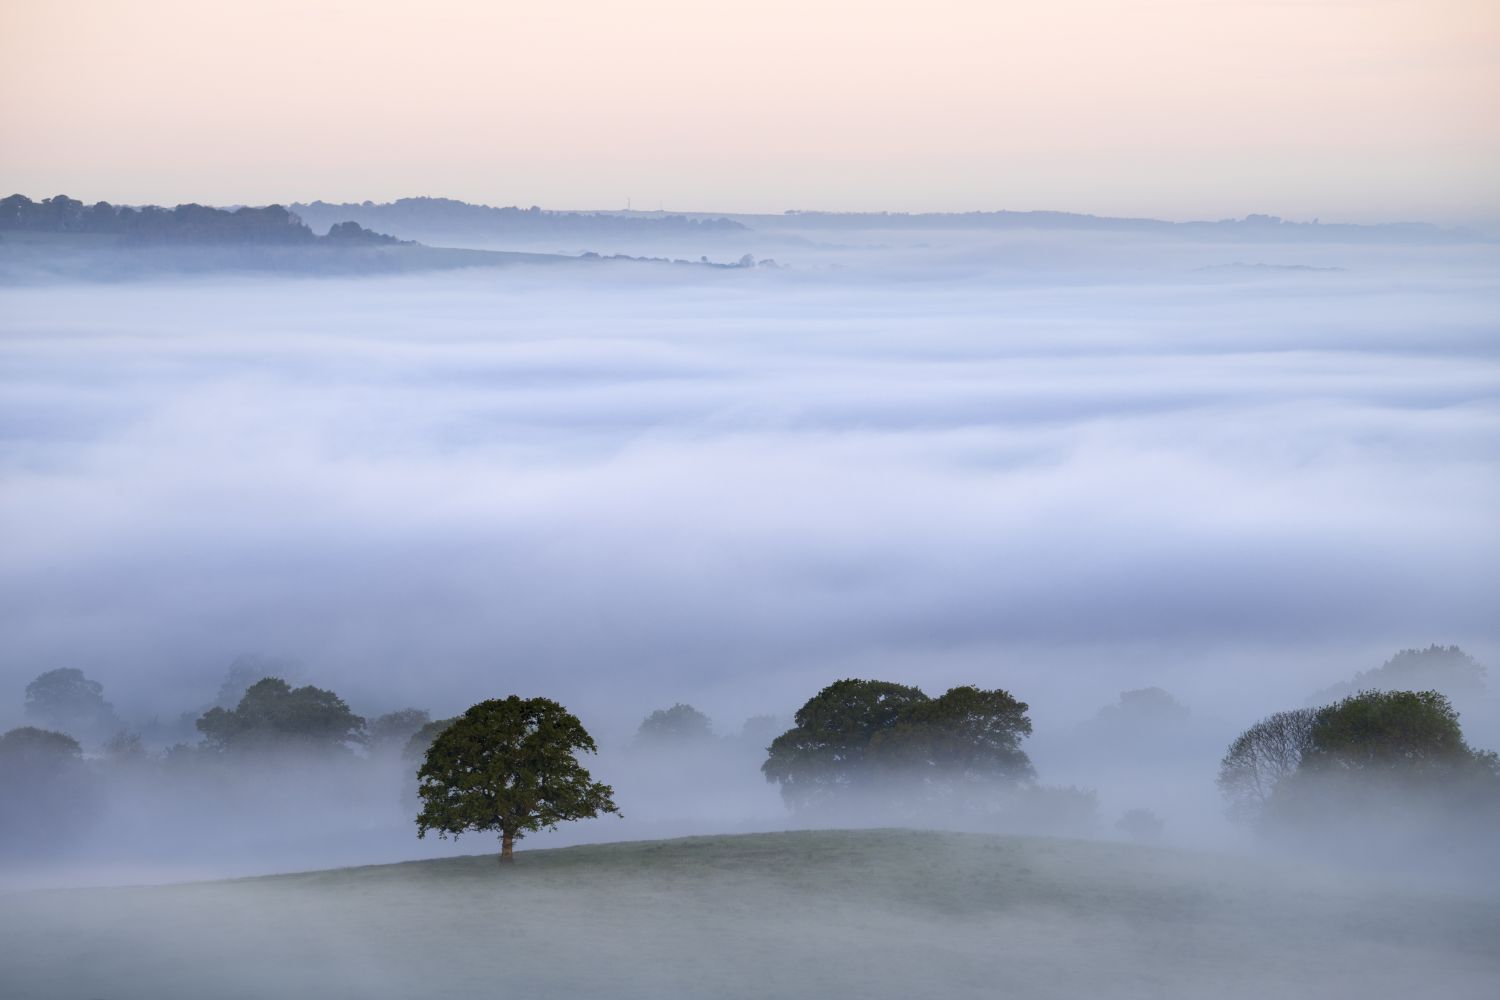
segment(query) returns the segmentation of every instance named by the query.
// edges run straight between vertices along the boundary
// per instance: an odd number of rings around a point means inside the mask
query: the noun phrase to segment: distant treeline
[[[379,230],[419,236],[431,234],[518,236],[574,236],[606,234],[619,237],[685,235],[740,231],[748,227],[725,218],[694,218],[682,215],[643,215],[550,211],[534,206],[527,208],[486,206],[447,198],[415,197],[382,204],[374,202],[331,204],[319,201],[291,206],[296,213],[313,225],[349,218]]]
[[[792,210],[778,216],[753,217],[756,228],[882,229],[953,230],[1020,229],[1108,231],[1178,235],[1195,239],[1260,241],[1379,243],[1393,242],[1458,243],[1482,241],[1482,237],[1469,230],[1434,226],[1426,223],[1387,223],[1371,225],[1289,221],[1273,215],[1251,214],[1241,219],[1177,222],[1144,218],[1123,218],[1054,211],[975,211],[959,213],[832,212]]]
[[[325,243],[394,244],[402,241],[374,232],[348,220],[331,225],[327,236],[320,237],[295,213],[278,204],[257,208],[220,209],[196,204],[181,204],[173,208],[116,206],[103,201],[90,205],[62,194],[36,202],[18,193],[0,200],[0,232],[13,231],[117,235],[131,242],[290,245]]]

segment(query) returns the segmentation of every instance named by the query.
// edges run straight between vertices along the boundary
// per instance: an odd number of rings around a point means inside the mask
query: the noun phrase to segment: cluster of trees
[[[1217,782],[1234,816],[1270,836],[1307,838],[1349,849],[1431,850],[1463,847],[1459,840],[1500,820],[1500,760],[1494,752],[1477,750],[1466,743],[1457,714],[1447,696],[1437,691],[1390,691],[1368,690],[1320,707],[1279,712],[1259,721],[1234,739],[1221,762]]]
[[[322,242],[337,244],[376,244],[400,242],[392,237],[370,231],[349,220],[333,225],[326,237],[317,237],[297,214],[280,205],[223,209],[189,203],[172,208],[115,206],[103,201],[90,205],[62,194],[36,202],[18,193],[0,200],[0,230],[64,233],[114,234],[133,242],[293,245],[310,245]]]
[[[767,780],[778,784],[786,803],[796,809],[814,808],[851,798],[906,800],[969,795],[1030,782],[1036,775],[1020,742],[1033,731],[1026,705],[1004,690],[960,686],[932,699],[918,688],[885,681],[844,679],[825,687],[796,711],[793,727],[772,740],[762,771]]]
[[[490,831],[500,835],[503,862],[523,835],[573,820],[618,812],[612,788],[593,779],[579,758],[598,749],[578,718],[547,698],[486,700],[453,718],[437,719],[413,707],[365,720],[332,691],[253,674],[273,661],[236,661],[215,704],[195,719],[200,744],[175,746],[164,758],[243,759],[289,753],[333,759],[363,753],[415,770],[418,835]],[[1022,743],[1032,732],[1028,705],[1004,690],[959,685],[934,698],[915,687],[881,680],[845,679],[829,684],[803,704],[783,732],[771,716],[748,719],[742,739],[766,740],[761,772],[793,810],[896,808],[927,817],[1022,807],[1047,816],[1052,829],[1093,813],[1093,793],[1040,786]],[[1467,744],[1449,698],[1435,690],[1365,690],[1324,706],[1278,712],[1250,726],[1231,743],[1220,764],[1218,783],[1235,817],[1268,832],[1311,831],[1345,841],[1389,828],[1432,838],[1500,823],[1500,757]],[[108,757],[143,757],[140,738],[123,730],[100,685],[74,668],[44,672],[26,687],[25,712],[36,723],[0,735],[0,819],[29,819],[38,830],[76,822],[90,809],[88,765],[75,734],[101,739]],[[709,718],[690,705],[680,703],[649,713],[636,731],[636,748],[686,756],[715,738]],[[1162,690],[1150,688],[1126,692],[1094,721],[1108,725],[1127,718],[1167,727],[1182,723],[1187,710]],[[1161,836],[1161,819],[1137,808],[1115,824],[1125,834],[1145,841]],[[1473,663],[1433,646],[1446,663]]]

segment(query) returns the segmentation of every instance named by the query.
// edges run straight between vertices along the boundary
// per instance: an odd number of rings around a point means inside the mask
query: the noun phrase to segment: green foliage
[[[1318,710],[1311,729],[1304,766],[1317,769],[1399,772],[1410,775],[1446,771],[1474,765],[1475,756],[1464,740],[1457,714],[1445,696],[1435,691],[1365,691]]]
[[[102,736],[119,728],[119,721],[112,706],[102,696],[102,685],[87,678],[82,671],[74,668],[62,668],[44,672],[27,685],[25,691],[25,714],[53,728],[79,736]]]
[[[1221,765],[1219,784],[1241,815],[1257,820],[1260,832],[1311,850],[1335,854],[1341,861],[1413,865],[1484,855],[1500,816],[1500,771],[1494,754],[1474,751],[1464,740],[1457,713],[1442,693],[1430,691],[1364,691],[1318,709],[1281,713],[1259,723],[1235,740]]]
[[[439,734],[428,749],[418,775],[422,807],[417,819],[419,838],[431,830],[444,837],[470,831],[499,833],[502,841],[501,861],[510,861],[512,840],[543,829],[555,829],[560,823],[617,812],[611,787],[594,781],[576,757],[579,752],[597,753],[596,745],[579,720],[556,702],[545,698],[522,699],[512,696],[475,704]]]
[[[958,686],[936,699],[912,703],[902,712],[895,725],[876,730],[870,739],[870,752],[879,765],[949,782],[990,781],[998,777],[1014,781],[1034,779],[1034,768],[1019,743],[1033,731],[1026,713],[1029,707],[1001,689],[984,690],[971,686]]]
[[[902,794],[909,794],[916,785],[926,790],[949,791],[965,783],[1013,784],[1031,779],[1035,774],[1019,742],[1032,731],[1026,705],[1002,690],[983,690],[971,686],[955,687],[938,699],[931,699],[917,688],[881,681],[846,679],[831,684],[808,701],[795,715],[795,726],[772,741],[762,772],[769,781],[780,784],[784,799],[796,809],[821,804],[849,792],[888,793],[903,785]]]
[[[215,707],[198,719],[196,725],[210,749],[221,751],[285,749],[339,750],[365,741],[364,719],[351,711],[345,702],[332,692],[308,685],[294,689],[280,678],[267,678],[250,685],[234,710]]]
[[[638,743],[647,746],[706,740],[712,737],[711,721],[707,716],[690,705],[679,703],[670,708],[655,710],[643,720],[638,729],[636,738]]]

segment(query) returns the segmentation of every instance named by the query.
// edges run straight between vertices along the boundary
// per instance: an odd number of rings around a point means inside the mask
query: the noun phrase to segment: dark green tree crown
[[[346,703],[331,691],[309,686],[294,689],[280,678],[267,678],[250,685],[234,709],[213,708],[195,723],[210,747],[218,750],[305,747],[332,749],[365,742],[365,720],[351,711]]]
[[[985,690],[970,686],[955,687],[936,700],[928,697],[919,688],[882,681],[846,679],[830,684],[801,707],[794,718],[796,725],[773,741],[761,770],[768,780],[781,785],[784,798],[793,806],[809,805],[841,791],[875,787],[897,775],[937,784],[974,780],[1009,783],[1031,780],[1035,773],[1019,742],[1032,731],[1025,704],[1001,689]]]
[[[613,788],[593,781],[576,754],[597,752],[596,744],[578,719],[557,702],[544,698],[523,699],[515,696],[476,703],[434,738],[418,774],[422,808],[417,820],[419,838],[431,829],[441,836],[456,836],[465,831],[491,831],[518,838],[525,833],[554,828],[562,822],[620,812],[612,800]]]

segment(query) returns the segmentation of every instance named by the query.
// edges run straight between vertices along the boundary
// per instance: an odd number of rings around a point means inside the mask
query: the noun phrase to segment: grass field
[[[0,958],[6,998],[493,997],[1365,997],[1491,997],[1500,983],[1500,906],[1493,900],[1431,895],[1214,856],[1075,841],[885,830],[801,832],[616,844],[519,853],[512,870],[501,870],[492,855],[179,886],[34,892],[10,895],[0,916]]]

